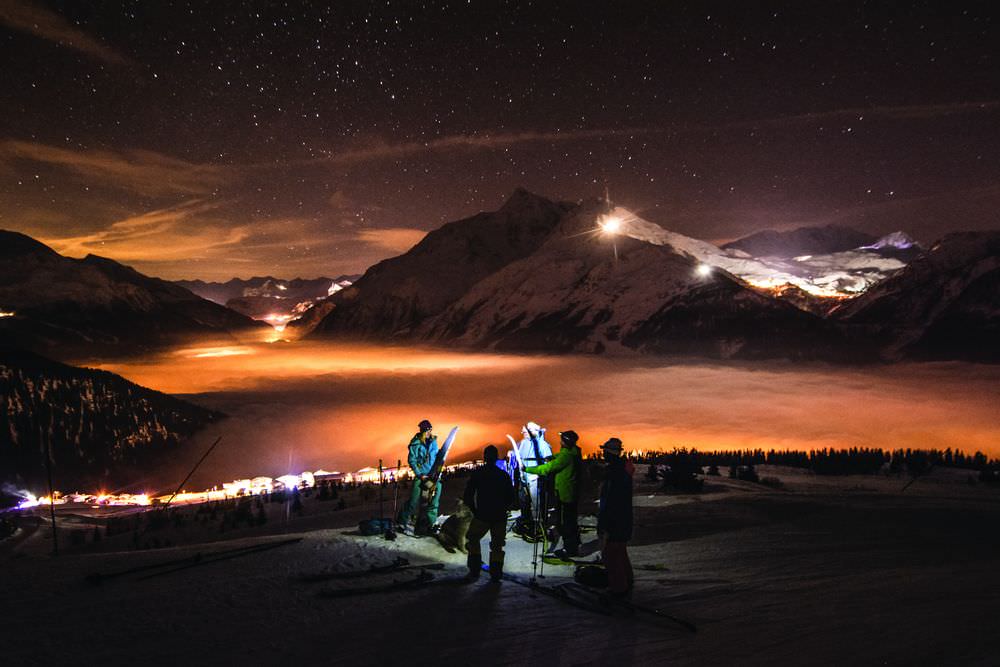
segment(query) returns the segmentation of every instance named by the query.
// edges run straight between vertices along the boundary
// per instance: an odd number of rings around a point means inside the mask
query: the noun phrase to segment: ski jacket
[[[425,444],[421,438],[419,433],[414,435],[409,444],[408,453],[408,464],[416,476],[428,475],[432,471],[435,461],[438,449],[437,439],[435,435]]]
[[[606,477],[602,485],[600,497],[597,529],[599,535],[607,532],[609,542],[627,542],[631,539],[633,526],[632,489],[634,466],[620,457],[607,462]]]
[[[514,489],[509,476],[502,470],[494,465],[483,465],[476,469],[472,474],[467,484],[463,498],[466,505],[470,507],[475,518],[488,523],[495,523],[506,519],[508,510],[514,503]]]
[[[547,463],[536,466],[526,465],[525,471],[531,474],[544,475],[555,473],[556,496],[562,502],[571,502],[577,499],[580,479],[580,470],[582,463],[582,453],[579,447],[572,445],[568,445],[564,443],[555,457]]]
[[[534,445],[531,439],[527,437],[521,440],[518,446],[518,451],[521,459],[524,463],[526,467],[542,464],[552,458],[552,448],[542,435],[536,438],[538,445],[539,452],[542,457],[540,461],[536,458]]]

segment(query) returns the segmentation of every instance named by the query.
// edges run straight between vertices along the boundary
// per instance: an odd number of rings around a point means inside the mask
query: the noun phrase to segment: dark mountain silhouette
[[[787,258],[805,255],[828,254],[850,250],[876,243],[878,237],[846,227],[828,225],[820,227],[802,227],[794,230],[781,232],[772,230],[761,231],[720,246],[724,249],[740,250],[754,257],[764,257],[769,256]]]
[[[105,353],[128,353],[164,345],[190,335],[224,335],[265,326],[243,315],[201,298],[170,282],[146,276],[125,265],[91,254],[81,260],[65,257],[24,234],[0,230],[0,310],[8,315],[0,318],[0,333],[7,344],[63,358],[78,354]]]

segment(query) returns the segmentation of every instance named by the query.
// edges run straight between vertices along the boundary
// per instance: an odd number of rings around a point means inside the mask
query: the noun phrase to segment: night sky
[[[496,208],[519,185],[553,198],[574,200],[603,194],[674,231],[719,242],[762,229],[837,223],[880,234],[903,228],[926,244],[950,230],[1000,228],[1000,10],[992,2],[685,2],[608,3],[364,2],[295,3],[169,2],[0,2],[0,227],[27,233],[70,255],[101,254],[161,277],[220,279],[268,274],[289,278],[356,272],[399,252],[445,221]]]

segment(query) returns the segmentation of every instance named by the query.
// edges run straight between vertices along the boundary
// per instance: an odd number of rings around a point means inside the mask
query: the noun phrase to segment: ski
[[[256,545],[205,556],[193,562],[178,565],[169,569],[145,575],[136,579],[136,582],[178,572],[190,568],[259,553],[299,542],[304,538],[292,538],[290,539]]]
[[[217,557],[255,551],[266,545],[256,544],[208,553],[199,552],[193,555],[145,565],[128,568],[108,573],[95,572],[86,575],[85,580],[89,583],[98,585],[109,580],[137,573],[168,567],[186,567],[199,564],[204,559],[217,559]]]
[[[399,572],[416,569],[433,570],[441,570],[445,568],[445,563],[411,564],[404,558],[398,558],[390,564],[377,566],[373,565],[369,569],[337,572],[330,572],[300,575],[295,580],[304,583],[313,583],[332,580],[361,578]]]
[[[435,483],[439,480],[449,452],[460,427],[456,426],[451,429],[444,443],[438,452],[436,456],[434,464],[428,477]]]
[[[346,588],[329,588],[318,591],[317,596],[323,598],[338,598],[364,595],[379,594],[418,589],[434,586],[455,585],[472,582],[465,576],[439,579],[431,572],[422,569],[416,576],[408,579],[396,580],[383,584],[379,584]]]
[[[642,613],[670,621],[694,633],[698,632],[697,627],[692,623],[657,608],[635,603],[628,599],[616,597],[592,589],[575,582],[570,582],[562,585],[565,587],[592,596],[601,604],[611,608],[616,607],[636,613]]]
[[[613,614],[610,608],[597,605],[573,597],[566,591],[557,586],[549,586],[533,581],[525,581],[509,573],[503,573],[502,577],[504,581],[510,582],[547,596],[583,610],[609,616]],[[489,566],[485,564],[481,567],[484,571],[489,572]]]

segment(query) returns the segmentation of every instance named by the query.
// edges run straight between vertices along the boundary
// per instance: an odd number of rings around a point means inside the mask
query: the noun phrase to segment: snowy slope
[[[811,355],[835,345],[836,333],[819,318],[756,291],[722,270],[702,275],[699,261],[667,244],[650,243],[627,237],[612,238],[594,231],[594,221],[606,210],[603,202],[584,203],[564,219],[546,242],[530,257],[514,262],[477,284],[445,312],[418,330],[420,338],[501,349],[596,352],[625,349],[672,354],[694,354],[713,357],[761,357]],[[683,247],[707,254],[694,239],[672,234],[671,238],[685,240]]]
[[[905,266],[904,262],[893,256],[886,256],[878,250],[884,247],[894,247],[888,239],[875,241],[883,245],[825,254],[790,257],[770,256],[754,257],[739,249],[724,249],[710,243],[672,232],[654,223],[642,219],[626,209],[619,207],[609,213],[608,217],[617,221],[620,234],[658,245],[667,245],[701,263],[728,271],[756,287],[772,290],[789,284],[813,296],[838,298],[856,295]]]
[[[896,275],[877,285],[854,301],[846,303],[834,312],[835,317],[853,329],[856,336],[874,336],[882,340],[888,357],[913,356],[928,358],[1000,361],[1000,231],[954,233],[947,235]]]
[[[315,334],[340,334],[384,339],[409,337],[413,329],[429,318],[440,313],[480,280],[508,264],[531,254],[548,235],[570,207],[518,189],[500,210],[451,223],[431,232],[407,253],[381,262],[368,270],[354,286],[332,295],[334,308],[317,326]]]

